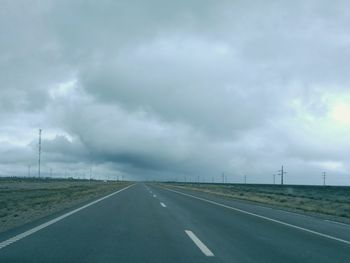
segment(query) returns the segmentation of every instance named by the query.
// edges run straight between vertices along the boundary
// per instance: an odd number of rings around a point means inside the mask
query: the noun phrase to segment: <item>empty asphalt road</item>
[[[207,195],[180,190],[167,189],[156,185],[139,183],[80,209],[13,230],[0,235],[0,262],[37,262],[173,262],[241,262],[275,262],[279,263],[298,262],[346,262],[350,262],[350,226],[328,221],[241,202],[224,200]]]

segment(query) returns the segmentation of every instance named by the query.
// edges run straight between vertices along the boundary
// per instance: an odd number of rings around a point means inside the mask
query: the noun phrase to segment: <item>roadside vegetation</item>
[[[168,183],[165,185],[173,187],[189,190],[202,192],[226,198],[254,202],[292,211],[325,217],[342,222],[350,223],[350,187],[340,186],[320,186],[272,185],[231,184],[227,184],[175,183]]]
[[[69,179],[61,180],[57,179],[11,178],[0,178],[0,232],[16,227],[55,213],[75,206],[108,194],[124,187],[130,184],[129,182],[120,182],[110,181],[106,182],[93,180],[77,180]]]

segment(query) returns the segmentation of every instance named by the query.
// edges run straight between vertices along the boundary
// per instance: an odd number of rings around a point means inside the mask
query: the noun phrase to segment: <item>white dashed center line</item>
[[[165,208],[167,206],[165,204],[161,202],[161,204],[160,202],[161,206]]]
[[[178,191],[166,188],[165,189],[169,191],[170,191],[186,196],[196,199],[222,207],[242,213],[256,217],[276,223],[289,227],[317,235],[326,238],[330,239],[344,243],[348,245],[350,245],[350,241],[339,238],[325,234],[312,230],[308,229],[298,226],[281,221],[271,218],[257,214],[233,207],[223,204],[207,199],[188,194]]]
[[[210,257],[214,256],[214,255],[204,243],[191,231],[189,230],[185,230],[186,233],[190,238],[197,246],[206,256]]]

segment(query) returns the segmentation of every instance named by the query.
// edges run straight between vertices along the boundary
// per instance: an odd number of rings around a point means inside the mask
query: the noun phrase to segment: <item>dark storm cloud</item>
[[[254,180],[268,182],[271,174],[283,163],[291,167],[293,176],[289,182],[312,182],[311,176],[304,176],[303,170],[314,175],[324,168],[338,174],[333,183],[350,183],[345,171],[349,170],[347,154],[349,127],[335,122],[331,110],[342,101],[349,104],[350,37],[348,29],[350,22],[348,14],[349,4],[345,1],[337,1],[331,5],[326,1],[296,1],[292,2],[270,1],[248,3],[239,1],[51,1],[2,1],[0,11],[0,119],[1,171],[21,169],[29,163],[35,165],[36,136],[38,127],[44,128],[43,155],[47,168],[51,165],[56,170],[62,170],[69,165],[69,169],[84,169],[92,164],[100,174],[126,174],[135,178],[169,178],[199,175],[209,180],[213,177],[218,179],[224,171],[237,180],[245,173],[250,173]]]

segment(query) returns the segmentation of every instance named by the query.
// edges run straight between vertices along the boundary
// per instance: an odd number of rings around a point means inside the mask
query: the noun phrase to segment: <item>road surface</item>
[[[350,262],[350,226],[324,220],[242,202],[225,200],[207,195],[181,190],[166,189],[155,185],[139,183],[67,214],[52,217],[5,233],[0,234],[0,262],[36,262],[85,262],[172,262],[176,263],[195,262],[270,262],[284,263],[293,262],[338,262]]]

